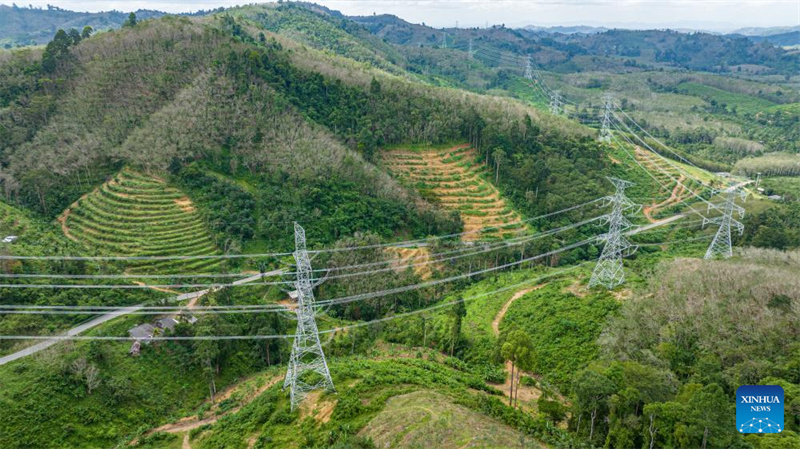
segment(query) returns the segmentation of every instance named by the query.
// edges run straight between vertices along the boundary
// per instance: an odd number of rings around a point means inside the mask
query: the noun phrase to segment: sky
[[[723,32],[745,27],[800,26],[800,0],[494,0],[318,0],[315,2],[349,15],[394,14],[408,21],[438,27],[469,27],[502,24],[512,27],[531,25],[549,26],[558,25],[585,25],[630,28],[688,28]],[[174,13],[233,6],[244,3],[240,0],[129,0],[122,1],[87,0],[18,0],[18,6],[32,5],[37,7],[51,4],[65,9],[87,11],[154,9]],[[10,4],[8,0],[1,3]]]

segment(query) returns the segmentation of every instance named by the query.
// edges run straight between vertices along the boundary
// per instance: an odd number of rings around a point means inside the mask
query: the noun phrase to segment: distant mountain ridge
[[[773,34],[765,36],[749,36],[749,39],[758,42],[769,42],[775,45],[786,47],[800,45],[800,30],[795,31],[777,34]]]
[[[523,29],[536,32],[568,34],[598,34],[609,30],[611,28],[584,25],[568,26],[545,26],[530,25],[523,27]]]
[[[762,37],[784,34],[794,32],[800,32],[800,26],[789,26],[785,27],[751,27],[741,28],[733,31],[728,34],[737,34],[750,37],[753,36],[764,36]]]
[[[84,26],[90,26],[96,30],[103,30],[119,28],[129,16],[129,11],[124,12],[115,10],[92,13],[71,11],[50,5],[46,8],[20,7],[15,5],[11,6],[0,4],[0,47],[9,48],[18,46],[37,45],[45,44],[51,40],[58,29],[67,29],[74,28],[80,31]],[[160,11],[139,9],[134,12],[139,20],[157,18],[168,14]],[[204,15],[207,11],[200,11],[189,15]]]

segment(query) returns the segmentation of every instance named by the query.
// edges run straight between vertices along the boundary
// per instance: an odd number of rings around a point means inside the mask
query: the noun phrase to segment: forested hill
[[[46,49],[7,52],[0,67],[0,147],[3,163],[3,185],[9,199],[51,218],[127,164],[152,173],[176,176],[185,186],[207,185],[199,173],[210,170],[224,178],[248,178],[251,183],[241,194],[264,207],[235,238],[287,241],[284,224],[301,212],[309,212],[315,219],[309,234],[323,243],[355,231],[372,229],[387,237],[400,232],[420,236],[457,229],[460,225],[373,166],[376,150],[392,144],[471,142],[486,160],[499,149],[515,164],[502,164],[510,194],[527,213],[565,205],[603,192],[602,160],[591,132],[565,120],[543,115],[517,102],[432,87],[304,47],[284,36],[294,35],[290,23],[311,33],[307,9],[267,5],[240,9],[206,18],[165,17],[83,39],[59,32]],[[277,13],[287,25],[279,35],[259,25],[270,22]],[[580,159],[586,168],[576,176],[569,167]],[[528,191],[537,191],[541,201],[532,203],[524,199]],[[583,187],[555,194],[567,181]],[[535,176],[513,174],[522,167],[533,168]],[[275,238],[281,225],[283,240]],[[201,169],[184,173],[192,165]]]
[[[94,13],[69,11],[50,5],[45,9],[28,7],[10,6],[0,4],[0,47],[8,48],[19,46],[45,44],[50,41],[57,30],[74,28],[80,31],[87,25],[96,30],[101,30],[119,28],[128,18],[129,12],[111,11]],[[153,18],[163,16],[163,12],[147,10],[139,10],[134,13],[140,19]]]
[[[418,24],[412,24],[392,15],[350,17],[351,19],[389,42],[402,45],[438,47],[443,45],[443,36],[447,33],[451,47],[471,38],[475,45],[488,45],[497,50],[509,51],[520,54],[530,54],[536,62],[546,67],[567,71],[575,68],[572,59],[586,55],[604,58],[631,58],[639,64],[672,66],[686,69],[716,72],[725,72],[744,64],[757,65],[782,74],[794,73],[800,65],[800,57],[776,46],[769,41],[757,42],[742,36],[721,36],[704,33],[689,33],[667,30],[609,30],[601,32],[567,34],[544,32],[531,29],[515,29],[502,26],[493,26],[487,29],[473,28],[458,29],[452,28],[438,29]]]

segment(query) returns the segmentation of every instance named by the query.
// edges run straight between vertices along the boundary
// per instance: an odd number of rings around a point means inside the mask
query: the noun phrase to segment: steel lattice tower
[[[550,110],[553,115],[560,115],[561,113],[562,99],[560,89],[553,92],[551,97]]]
[[[531,58],[530,56],[526,56],[525,69],[524,77],[529,80],[533,80],[533,73],[532,69]]]
[[[310,391],[321,388],[334,391],[334,387],[320,341],[315,316],[311,265],[306,246],[305,230],[298,224],[294,223],[296,249],[293,255],[296,262],[296,277],[295,284],[298,296],[296,309],[297,327],[284,385],[290,389],[292,411],[294,410]]]
[[[611,114],[613,106],[613,97],[609,95],[604,95],[604,111],[602,119],[602,123],[600,133],[600,141],[606,142],[610,142],[611,138],[610,126]]]
[[[607,177],[610,182],[615,186],[616,190],[614,194],[605,198],[607,204],[612,204],[612,210],[605,220],[610,224],[608,233],[600,237],[606,243],[596,265],[589,283],[589,288],[598,285],[603,285],[609,290],[625,282],[625,276],[622,258],[636,251],[636,246],[632,245],[624,235],[624,232],[633,226],[625,216],[625,213],[640,207],[625,196],[625,189],[634,184],[617,178]]]
[[[733,218],[734,212],[738,213],[740,219],[744,217],[745,210],[740,206],[735,204],[736,197],[740,196],[743,201],[746,197],[746,192],[741,190],[740,186],[733,184],[723,191],[726,195],[725,203],[721,207],[716,205],[709,205],[709,210],[716,209],[722,212],[721,216],[710,219],[703,218],[703,226],[709,223],[718,224],[719,226],[717,232],[704,257],[706,259],[713,259],[718,257],[727,258],[732,257],[732,249],[731,226],[735,227],[741,236],[744,230],[744,225],[740,222]]]

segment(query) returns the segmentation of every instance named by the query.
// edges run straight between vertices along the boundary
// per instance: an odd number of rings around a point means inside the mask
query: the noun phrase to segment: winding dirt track
[[[492,328],[495,336],[499,336],[499,325],[513,302],[531,292],[537,290],[546,286],[548,284],[542,284],[535,286],[520,290],[516,292],[512,296],[503,306],[492,321]],[[518,395],[520,400],[524,402],[531,401],[537,399],[541,396],[541,391],[534,387],[520,385]],[[511,384],[511,362],[506,362],[505,366],[506,374],[506,378],[501,388],[501,390],[505,396],[509,396],[509,391]]]
[[[191,449],[191,445],[189,439],[189,432],[192,430],[208,424],[212,424],[218,421],[221,417],[238,412],[243,407],[251,402],[278,382],[283,379],[283,376],[275,376],[267,381],[264,385],[245,397],[239,405],[221,414],[198,420],[197,416],[191,416],[183,418],[173,423],[164,425],[147,432],[148,435],[158,432],[165,432],[175,434],[184,434],[182,441],[182,449]],[[230,397],[238,391],[237,386],[233,386],[215,398],[214,404],[211,409],[212,413],[216,410],[219,404]],[[254,444],[256,440],[251,438],[248,442]]]
[[[651,215],[653,215],[658,212],[658,210],[672,205],[680,201],[685,189],[683,182],[687,179],[681,174],[676,184],[672,190],[669,198],[657,204],[648,205],[642,208],[642,212],[651,223],[659,221]]]

